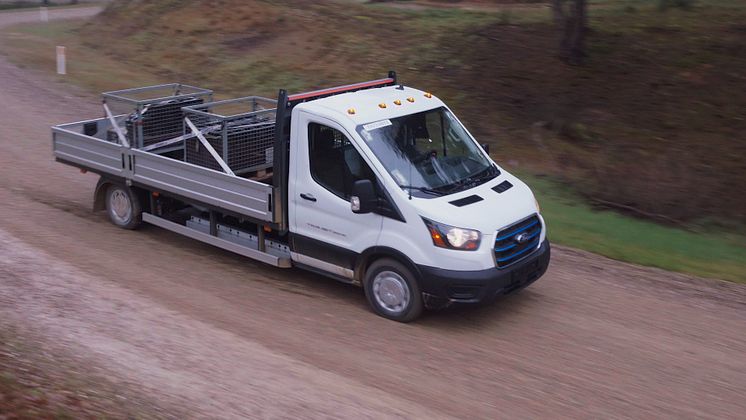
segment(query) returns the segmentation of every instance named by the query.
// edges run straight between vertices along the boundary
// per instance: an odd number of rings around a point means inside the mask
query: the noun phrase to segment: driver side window
[[[341,198],[349,201],[355,181],[368,179],[375,183],[376,179],[373,172],[345,135],[338,130],[318,123],[309,123],[308,131],[310,172],[314,180],[325,188]]]

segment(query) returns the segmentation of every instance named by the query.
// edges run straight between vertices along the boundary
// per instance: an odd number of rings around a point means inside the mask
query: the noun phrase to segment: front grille
[[[536,214],[530,217],[503,229],[498,232],[495,241],[494,251],[496,263],[498,267],[502,268],[514,263],[529,255],[534,250],[538,247],[541,234],[542,226],[539,218]],[[522,241],[517,240],[519,235]]]

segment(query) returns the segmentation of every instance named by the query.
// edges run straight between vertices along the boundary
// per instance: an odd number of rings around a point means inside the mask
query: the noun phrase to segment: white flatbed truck
[[[530,188],[496,164],[443,102],[432,94],[398,84],[394,71],[383,79],[292,95],[281,89],[277,101],[255,97],[213,102],[211,91],[175,84],[104,93],[105,117],[51,127],[55,160],[101,175],[94,196],[94,210],[106,210],[113,224],[130,230],[145,222],[278,267],[300,267],[363,287],[371,308],[382,317],[404,322],[416,319],[423,309],[484,302],[525,287],[543,275],[549,264],[550,248],[543,219]],[[132,109],[119,115],[111,110],[123,102]]]

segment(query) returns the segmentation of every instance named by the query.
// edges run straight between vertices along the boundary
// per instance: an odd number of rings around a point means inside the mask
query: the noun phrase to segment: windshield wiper
[[[494,178],[500,174],[499,170],[495,167],[491,165],[491,166],[480,172],[477,176],[467,177],[450,185],[452,187],[445,192],[447,193],[451,193],[459,191],[470,188],[475,186],[480,185]]]
[[[464,180],[464,184],[473,183],[478,183],[478,185],[494,178],[499,175],[499,171],[493,166],[488,167],[482,174],[474,177],[469,177]],[[478,182],[482,180],[484,182]]]
[[[441,196],[445,194],[444,193],[436,190],[425,187],[415,186],[403,185],[399,185],[400,189],[401,188],[420,191],[426,193],[433,195]]]

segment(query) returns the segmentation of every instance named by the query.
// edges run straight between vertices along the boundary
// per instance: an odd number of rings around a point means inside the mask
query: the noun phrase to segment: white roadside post
[[[57,68],[57,74],[64,75],[66,74],[66,63],[65,46],[56,46]]]
[[[49,21],[48,8],[43,6],[41,7],[40,8],[40,20],[43,22],[47,22]]]

